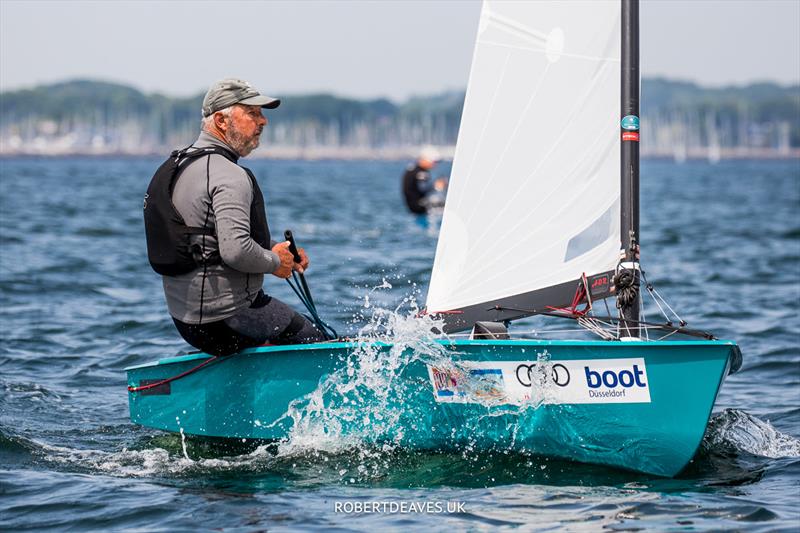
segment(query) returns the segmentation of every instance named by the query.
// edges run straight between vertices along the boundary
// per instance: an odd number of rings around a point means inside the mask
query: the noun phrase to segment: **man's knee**
[[[295,344],[319,342],[326,340],[325,335],[311,322],[301,314],[294,312],[291,320],[283,332],[280,333],[274,341],[279,344]]]
[[[276,340],[281,341],[284,343],[292,342],[294,338],[304,327],[307,321],[303,316],[295,312],[286,328],[278,335]]]

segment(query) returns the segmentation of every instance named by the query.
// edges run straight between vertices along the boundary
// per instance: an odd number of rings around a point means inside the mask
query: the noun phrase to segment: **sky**
[[[324,92],[359,98],[387,97],[398,102],[416,94],[425,95],[466,88],[481,2],[470,0],[379,0],[375,1],[259,0],[240,1],[194,0],[153,1],[0,0],[0,91],[77,78],[121,82],[145,91],[183,97],[203,92],[214,80],[230,76],[245,78],[266,94],[276,95]],[[642,0],[640,10],[641,72],[644,77],[660,76],[691,81],[710,86],[739,85],[760,81],[800,84],[800,0]]]

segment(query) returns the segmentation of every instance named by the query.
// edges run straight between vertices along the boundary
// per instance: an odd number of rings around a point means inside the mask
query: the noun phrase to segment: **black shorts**
[[[212,355],[229,355],[250,347],[266,344],[299,344],[326,341],[325,335],[309,320],[278,299],[270,297],[260,291],[250,307],[224,320],[199,324],[187,324],[173,318],[176,327],[184,340],[196,348]]]

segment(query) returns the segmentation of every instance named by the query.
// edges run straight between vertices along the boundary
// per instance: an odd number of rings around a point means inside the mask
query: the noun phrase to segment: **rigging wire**
[[[594,315],[586,315],[570,313],[567,309],[560,312],[544,311],[533,309],[525,309],[502,306],[497,305],[491,309],[496,310],[504,310],[524,313],[527,315],[538,315],[551,316],[574,320],[584,327],[587,327],[578,320],[586,316],[596,321],[608,321],[610,327],[618,330],[623,329],[631,336],[628,324],[635,324],[639,331],[658,330],[705,338],[711,340],[716,338],[713,334],[705,331],[696,330],[685,327],[685,323],[678,326],[669,321],[669,317],[665,316],[668,322],[662,324],[644,321],[645,320],[632,321],[619,317],[615,317],[611,316],[601,317]],[[616,326],[612,325],[616,322]]]
[[[520,330],[515,330],[515,334],[520,335],[539,337],[553,335],[558,335],[584,333],[590,332],[595,333],[582,326],[577,328],[572,328]],[[468,332],[458,332],[456,333],[448,333],[446,337],[452,339],[469,338],[472,334]],[[607,322],[601,322],[604,332],[609,333],[616,333],[617,327]],[[662,325],[657,324],[655,325],[642,325],[641,329],[646,329],[652,331],[664,331]],[[676,334],[683,333],[679,328],[675,328],[656,340],[661,340],[665,338]],[[616,340],[616,334],[608,340]]]
[[[645,313],[644,302],[644,298],[638,298],[639,311],[639,315],[644,323],[648,320]],[[639,330],[640,335],[644,332],[644,337],[648,340],[650,340],[649,331],[645,328],[643,332],[641,328]]]
[[[656,290],[652,284],[648,282],[643,271],[643,280],[645,283],[646,288],[667,320],[671,320],[669,316],[663,309],[659,301],[664,304],[681,326],[687,325],[687,322],[680,317],[677,313],[669,304]]]

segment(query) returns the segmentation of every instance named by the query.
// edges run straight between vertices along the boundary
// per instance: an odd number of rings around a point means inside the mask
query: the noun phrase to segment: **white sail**
[[[483,6],[446,203],[427,300],[427,310],[433,313],[483,303],[536,290],[615,268],[620,248],[620,91],[621,17],[619,1],[539,1],[486,1]]]

